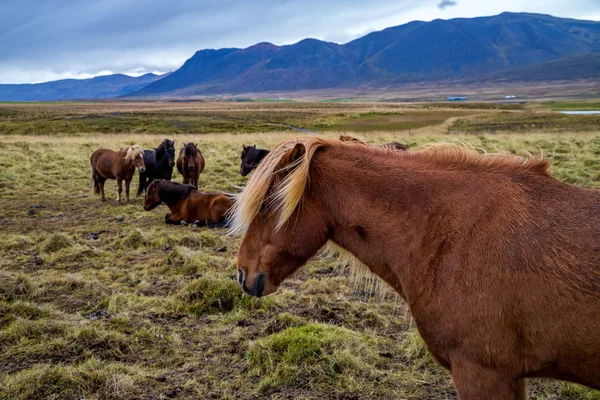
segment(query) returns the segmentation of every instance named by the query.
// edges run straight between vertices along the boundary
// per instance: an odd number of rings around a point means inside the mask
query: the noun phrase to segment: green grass
[[[96,147],[116,148],[133,143],[155,148],[161,138],[151,134],[113,132],[98,134],[75,132],[71,135],[0,136],[0,200],[2,231],[0,242],[0,399],[73,399],[216,398],[220,399],[297,398],[457,399],[449,374],[434,362],[399,301],[370,295],[350,281],[335,259],[315,259],[284,283],[276,295],[257,300],[243,295],[236,282],[235,261],[240,238],[224,231],[164,225],[165,205],[146,213],[139,198],[128,205],[115,205],[115,181],[106,182],[107,203],[102,203],[90,193],[89,156]],[[563,181],[586,187],[600,188],[600,133],[559,130],[490,134],[448,134],[447,125],[430,125],[409,136],[408,131],[370,129],[420,116],[427,120],[442,112],[436,121],[506,117],[495,110],[475,109],[473,115],[455,116],[465,110],[393,108],[386,105],[324,104],[256,104],[248,105],[252,110],[218,110],[225,113],[258,113],[276,121],[292,121],[306,127],[328,123],[369,126],[352,134],[373,144],[398,140],[412,147],[434,141],[460,141],[491,151],[543,153],[552,163],[552,174]],[[290,131],[248,134],[235,132],[212,134],[168,134],[179,145],[190,140],[198,142],[208,166],[199,178],[202,190],[235,192],[247,180],[238,174],[241,144],[269,147],[296,134]],[[571,384],[533,380],[532,399],[599,399],[599,393]],[[46,123],[45,115],[66,112],[55,104],[15,110]],[[69,113],[91,114],[95,105],[67,105]],[[532,110],[505,110],[511,116]],[[338,131],[326,134],[336,138]]]
[[[541,107],[557,111],[596,111],[600,110],[600,101],[574,101],[566,102],[562,101],[560,102],[552,102],[542,103]]]
[[[541,131],[548,132],[596,132],[600,123],[600,115],[567,115],[558,113],[526,111],[517,113],[513,112],[505,112],[482,115],[454,120],[452,125],[448,127],[448,132],[473,133],[532,133]]]
[[[303,326],[289,328],[252,343],[249,347],[247,356],[250,366],[249,374],[260,377],[259,389],[277,388],[289,386],[303,386],[307,387],[328,385],[347,391],[356,391],[367,381],[375,379],[377,374],[376,367],[381,358],[371,337],[344,328],[322,324],[308,324]],[[356,378],[356,374],[360,375],[360,382]]]

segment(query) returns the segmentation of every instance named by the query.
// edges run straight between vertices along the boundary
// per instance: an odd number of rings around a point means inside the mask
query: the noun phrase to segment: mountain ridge
[[[556,80],[600,78],[599,66],[600,58],[592,56],[600,53],[600,22],[556,17],[544,14],[505,12],[499,15],[472,18],[438,19],[429,22],[415,21],[370,33],[343,44],[307,38],[295,43],[281,46],[268,42],[261,42],[245,48],[202,49],[197,51],[177,70],[161,76],[149,74],[137,78],[119,74],[82,80],[65,80],[29,85],[0,85],[0,100],[18,101],[111,98],[148,98],[200,96],[224,94],[255,93],[363,87],[382,88],[414,83],[443,81],[462,82],[472,81],[483,82]]]
[[[65,79],[47,82],[28,84],[0,84],[0,101],[47,101],[81,99],[102,99],[119,97],[137,91],[147,85],[164,77],[169,74],[157,75],[152,73],[148,73],[140,76],[135,77],[124,74],[116,74],[97,76],[92,78],[80,79]]]
[[[564,58],[600,53],[600,22],[555,17],[543,14],[517,13],[506,12],[495,16],[444,20],[437,19],[430,22],[416,21],[371,33],[343,44],[308,38],[290,45],[278,46],[268,43],[272,51],[257,54],[255,47],[259,44],[243,49],[234,49],[225,57],[213,63],[208,62],[193,71],[195,80],[186,80],[185,74],[178,70],[165,79],[149,85],[128,97],[183,96],[339,88],[362,85],[383,86],[426,81],[453,80],[485,75],[549,62]],[[199,54],[198,52],[181,67],[189,73],[184,67]],[[245,63],[234,61],[237,57]]]

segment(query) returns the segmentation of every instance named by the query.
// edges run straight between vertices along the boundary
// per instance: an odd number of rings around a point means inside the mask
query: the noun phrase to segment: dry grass
[[[84,137],[0,136],[0,253],[0,399],[75,398],[103,399],[108,398],[234,398],[238,399],[387,398],[425,399],[456,398],[449,375],[432,361],[421,339],[411,325],[402,304],[391,298],[379,298],[348,280],[348,274],[335,259],[315,259],[290,279],[276,295],[261,299],[244,297],[235,282],[235,256],[240,239],[223,231],[164,225],[165,206],[145,213],[138,198],[130,205],[103,204],[90,193],[89,154],[98,147],[114,148],[135,143],[154,148],[162,138],[152,134],[90,135]],[[412,146],[434,141],[464,141],[490,151],[543,152],[553,162],[552,173],[567,182],[600,189],[600,133],[583,133],[451,136],[438,127],[423,128],[416,133],[381,132],[349,133],[376,144],[396,140]],[[238,173],[241,144],[256,144],[267,148],[296,135],[292,132],[245,134],[170,135],[178,147],[187,140],[198,142],[208,165],[199,182],[203,189],[233,191],[246,182]],[[568,384],[538,381],[533,383],[533,399],[600,399],[599,393]],[[115,182],[106,183],[108,198],[116,194]],[[77,104],[74,108],[109,107]],[[28,106],[43,110],[46,105]]]

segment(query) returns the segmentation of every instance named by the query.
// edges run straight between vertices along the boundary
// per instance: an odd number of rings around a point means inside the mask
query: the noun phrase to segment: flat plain
[[[398,140],[412,148],[431,142],[463,143],[491,152],[544,154],[552,163],[552,175],[569,184],[600,189],[600,116],[570,116],[552,111],[566,109],[599,109],[600,104],[546,103],[541,105],[481,103],[450,104],[434,103],[229,103],[180,102],[0,104],[0,399],[191,399],[204,398],[259,399],[457,399],[448,373],[433,362],[400,298],[368,282],[349,279],[352,274],[336,257],[315,257],[272,296],[256,300],[243,295],[235,280],[235,257],[240,238],[224,230],[164,225],[165,205],[146,213],[139,197],[127,205],[115,205],[116,183],[106,182],[107,203],[101,203],[91,192],[89,156],[98,147],[116,148],[136,143],[146,148],[154,148],[166,137],[175,140],[177,150],[188,140],[199,144],[208,165],[200,178],[200,190],[238,192],[247,180],[238,173],[242,144],[269,148],[288,138],[309,133],[335,137],[343,132],[374,144]],[[532,399],[600,399],[600,393],[573,384],[535,380],[531,382]]]

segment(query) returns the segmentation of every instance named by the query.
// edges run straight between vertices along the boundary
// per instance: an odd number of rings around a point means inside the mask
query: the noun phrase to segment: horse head
[[[128,148],[126,155],[123,159],[132,161],[135,168],[139,169],[139,172],[144,173],[146,169],[145,166],[144,156],[144,152],[141,146],[137,145],[133,145]]]

